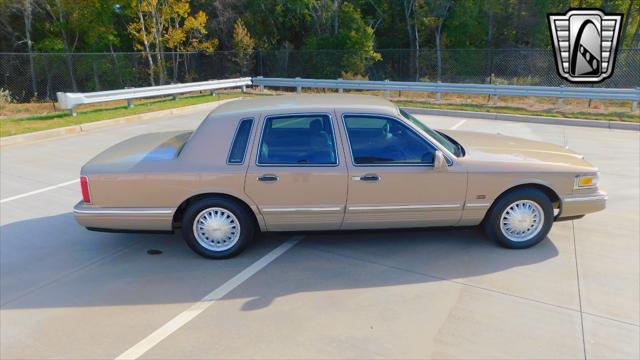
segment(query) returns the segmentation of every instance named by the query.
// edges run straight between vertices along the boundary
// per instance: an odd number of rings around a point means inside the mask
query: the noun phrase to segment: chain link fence
[[[550,86],[581,86],[631,88],[640,86],[640,49],[619,49],[614,74],[610,79],[596,85],[577,85],[566,82],[557,75],[553,51],[546,49],[454,49],[442,50],[440,64],[435,50],[428,49],[417,51],[400,49],[396,50],[377,50],[381,58],[375,61],[362,52],[333,50],[291,50],[255,51],[249,54],[219,51],[212,54],[192,53],[169,53],[147,56],[142,53],[76,53],[72,54],[52,53],[25,54],[21,53],[0,53],[0,88],[9,91],[14,101],[25,102],[36,100],[55,100],[55,92],[87,92],[164,84],[229,78],[242,76],[332,78],[407,81],[437,81],[453,83],[483,83]]]

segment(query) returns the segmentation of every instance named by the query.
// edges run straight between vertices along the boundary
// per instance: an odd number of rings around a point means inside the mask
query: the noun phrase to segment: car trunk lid
[[[102,171],[108,170],[129,169],[136,164],[145,161],[155,161],[172,160],[176,158],[180,151],[191,135],[193,131],[171,131],[146,134],[137,136],[121,142],[108,148],[89,161],[83,168],[83,170]]]

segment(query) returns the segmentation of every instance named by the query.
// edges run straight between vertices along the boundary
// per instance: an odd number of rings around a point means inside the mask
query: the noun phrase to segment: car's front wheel
[[[493,205],[484,221],[484,229],[487,236],[494,239],[504,247],[516,249],[528,248],[542,241],[547,235],[551,228],[553,221],[553,206],[547,195],[537,189],[520,189],[511,192],[502,197]]]
[[[184,213],[182,224],[183,237],[190,248],[203,257],[214,259],[220,259],[232,257],[240,253],[253,237],[255,227],[252,217],[244,207],[226,198],[206,198],[194,202]]]

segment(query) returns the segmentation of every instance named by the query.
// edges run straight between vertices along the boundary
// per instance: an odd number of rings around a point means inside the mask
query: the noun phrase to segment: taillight
[[[84,176],[81,176],[80,179],[83,201],[86,203],[91,203],[91,200],[89,188],[89,182],[88,177]]]

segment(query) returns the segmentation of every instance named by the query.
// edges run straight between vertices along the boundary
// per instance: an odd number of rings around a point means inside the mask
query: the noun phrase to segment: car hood
[[[593,165],[586,161],[583,156],[568,148],[553,144],[497,134],[449,130],[443,130],[442,132],[459,142],[465,149],[466,153],[465,158],[475,160],[513,162],[526,162],[549,163],[590,168],[595,169]]]

